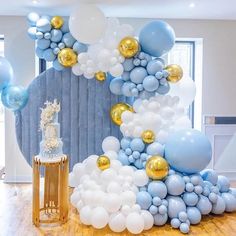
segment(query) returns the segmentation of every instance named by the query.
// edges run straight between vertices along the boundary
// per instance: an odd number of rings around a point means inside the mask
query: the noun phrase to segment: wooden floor
[[[108,228],[101,230],[96,230],[91,227],[83,226],[80,222],[76,209],[71,206],[70,211],[69,221],[62,226],[36,228],[32,225],[31,218],[32,190],[31,192],[32,184],[5,184],[0,181],[0,236],[34,236],[38,235],[53,236],[114,236],[118,235],[127,236],[133,235],[125,231],[124,233],[118,234],[114,233]],[[191,226],[191,230],[189,236],[195,235],[198,236],[236,236],[236,213],[227,213],[222,216],[210,216],[204,217],[200,224],[196,226]],[[169,224],[162,227],[152,227],[154,228],[139,235],[148,236],[172,236],[183,235],[177,230],[171,228]]]

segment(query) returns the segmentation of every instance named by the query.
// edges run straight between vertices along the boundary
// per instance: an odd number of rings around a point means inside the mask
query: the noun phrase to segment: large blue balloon
[[[119,78],[115,78],[113,79],[112,79],[109,86],[110,90],[113,94],[120,95],[124,94],[122,92],[122,87],[124,83],[123,79]]]
[[[140,33],[139,36],[139,40],[141,47],[144,52],[156,57],[159,57],[168,52],[174,46],[175,40],[175,35],[174,31],[170,25],[163,21],[157,20],[159,21],[154,21],[149,23],[142,28]]]
[[[13,70],[10,64],[7,59],[4,59],[6,58],[0,56],[0,93],[1,91],[1,90],[7,86],[13,77]]]
[[[4,88],[1,95],[2,102],[4,106],[14,111],[19,110],[20,110],[27,104],[28,98],[28,91],[22,87],[18,86],[9,86],[5,88]]]
[[[202,170],[207,166],[211,159],[212,153],[211,145],[207,137],[199,131],[192,129],[188,129],[186,130],[181,130],[174,133],[169,137],[166,143],[165,148],[165,157],[170,165],[175,169],[181,172],[187,173],[189,174],[198,172]]]

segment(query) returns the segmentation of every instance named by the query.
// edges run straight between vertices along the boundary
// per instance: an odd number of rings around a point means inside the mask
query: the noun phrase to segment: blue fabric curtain
[[[107,136],[112,135],[121,138],[119,127],[112,123],[109,113],[111,106],[119,101],[131,103],[131,100],[124,97],[119,97],[112,94],[109,89],[109,78],[102,83],[93,79],[89,80],[82,77],[78,77],[73,74],[70,69],[59,72],[51,68],[41,74],[33,80],[29,87],[29,101],[24,109],[15,113],[16,121],[16,133],[19,146],[28,163],[32,165],[32,156],[39,154],[39,143],[41,140],[41,133],[39,129],[40,117],[41,112],[40,108],[44,106],[46,100],[52,101],[56,98],[61,104],[61,111],[59,114],[59,121],[61,125],[61,136],[64,144],[63,149],[64,153],[68,155],[70,159],[70,170],[75,163],[83,161],[87,157],[92,154],[102,154],[101,144],[103,139]]]

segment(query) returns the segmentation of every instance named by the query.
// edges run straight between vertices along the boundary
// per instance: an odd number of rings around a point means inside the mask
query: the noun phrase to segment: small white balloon
[[[92,208],[89,206],[84,206],[80,211],[80,219],[83,224],[87,225],[91,225],[91,224]]]
[[[122,201],[122,205],[127,205],[132,207],[136,202],[136,196],[134,192],[130,191],[126,191],[121,194]]]
[[[113,151],[118,152],[120,148],[120,143],[118,139],[116,137],[112,136],[109,136],[105,138],[102,143],[102,148],[104,153],[108,151]]]
[[[129,232],[133,233],[134,234],[140,234],[144,229],[144,221],[143,217],[139,214],[135,212],[131,213],[127,216],[126,221],[126,226]]]
[[[126,219],[124,215],[120,212],[115,213],[111,214],[109,221],[109,226],[111,230],[117,233],[119,233],[125,230],[126,226]]]
[[[113,193],[120,194],[122,192],[122,188],[121,188],[120,184],[114,181],[113,181],[109,183],[107,187],[107,192],[109,193]]]
[[[91,223],[94,228],[99,229],[104,228],[108,223],[109,219],[109,215],[107,211],[102,207],[97,207],[93,209],[91,219]]]
[[[134,172],[134,184],[140,187],[144,186],[148,183],[149,179],[145,171],[143,170],[138,170]]]
[[[104,206],[106,210],[110,213],[112,213],[117,212],[120,208],[122,203],[122,199],[121,199],[120,195],[119,195],[115,193],[108,193],[105,198],[104,201]]]
[[[144,221],[144,230],[148,230],[152,228],[154,223],[154,219],[152,215],[149,211],[143,210],[141,212],[141,216],[143,217]]]

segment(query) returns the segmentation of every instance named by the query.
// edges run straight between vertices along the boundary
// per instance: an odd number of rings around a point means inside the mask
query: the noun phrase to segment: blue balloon
[[[192,129],[185,130],[180,130],[170,135],[166,143],[165,148],[165,157],[172,168],[185,173],[189,173],[189,174],[198,172],[205,168],[211,160],[212,152],[211,145],[207,137],[199,131]]]
[[[88,47],[87,46],[86,44],[81,43],[77,41],[76,41],[73,46],[73,50],[78,54],[83,52],[87,52]]]
[[[51,33],[47,32],[45,33],[44,34],[44,38],[46,39],[50,39],[51,37]]]
[[[65,48],[65,44],[62,42],[58,43],[59,50],[60,49],[61,49]]]
[[[208,198],[202,195],[201,195],[199,200],[196,206],[198,208],[202,215],[206,215],[210,213],[212,209],[212,205]]]
[[[133,59],[125,59],[125,61],[123,63],[124,71],[129,72],[130,71],[135,67],[133,63]]]
[[[148,192],[140,191],[142,192],[138,192],[136,196],[136,203],[140,205],[141,209],[147,210],[151,205],[152,203],[152,198]]]
[[[36,35],[37,31],[36,27],[30,27],[28,30],[28,34],[31,39],[36,40],[37,39]]]
[[[221,197],[222,197],[224,201],[226,206],[225,209],[226,212],[232,212],[236,210],[236,198],[232,194],[228,192],[229,193],[224,192],[226,193],[222,193]]]
[[[183,195],[183,199],[186,205],[189,206],[195,206],[197,204],[198,200],[198,195],[196,193],[192,192],[185,192]]]
[[[111,80],[109,87],[111,92],[116,95],[120,95],[124,94],[122,92],[122,87],[124,84],[124,80],[120,78],[115,78]]]
[[[8,86],[10,82],[13,78],[13,70],[11,65],[7,59],[3,57],[0,56],[0,93],[2,90],[3,89]]]
[[[124,71],[122,75],[123,76],[121,76],[124,81],[129,81],[130,79],[130,72]]]
[[[235,196],[236,198],[236,188],[230,188],[229,192]]]
[[[45,38],[37,40],[37,47],[43,50],[44,50],[50,47],[50,42],[51,44],[50,40],[44,39]]]
[[[61,65],[57,59],[53,61],[53,65],[54,69],[58,71],[63,71],[61,70],[65,69],[65,67]]]
[[[153,142],[152,144],[148,145],[147,150],[147,154],[154,156],[154,155],[158,155],[163,156],[164,154],[164,146],[161,144],[157,142]]]
[[[218,176],[216,172],[215,171],[210,169],[205,169],[207,170],[203,170],[201,173],[201,175],[204,181],[205,180],[210,182],[214,185],[216,185],[218,180]]]
[[[163,214],[157,214],[155,215],[154,216],[154,224],[158,226],[164,225],[167,221],[168,219],[168,215],[167,214],[161,215]]]
[[[161,181],[153,181],[149,183],[148,187],[148,191],[153,198],[157,197],[161,199],[165,198],[167,194],[167,188],[165,184]],[[161,205],[161,202],[157,199],[155,199],[153,203],[154,203],[155,205],[159,203],[157,203],[158,201]]]
[[[220,192],[228,192],[230,187],[230,182],[228,178],[224,176],[220,175],[218,177],[217,185],[218,184]]]
[[[136,168],[141,169],[143,169],[143,164],[142,160],[138,159],[136,160],[135,160],[134,164]]]
[[[182,211],[186,211],[186,206],[184,202],[181,197],[173,196],[169,196],[167,197],[168,205],[168,216],[171,218],[177,218],[179,213]]]
[[[199,210],[197,209],[199,208],[193,207],[187,207],[187,212],[188,218],[191,224],[198,224],[201,220],[201,214]]]
[[[140,92],[139,97],[142,99],[149,99],[151,97],[155,96],[155,92],[150,92],[143,90],[145,91]]]
[[[148,75],[146,69],[142,67],[135,67],[130,73],[130,77],[131,81],[137,84],[139,84],[143,82],[144,78]]]
[[[167,207],[164,205],[159,206],[159,210],[158,208],[159,214],[163,215],[167,213]]]
[[[218,195],[216,193],[212,192],[211,192],[208,197],[209,199],[212,203],[216,203],[218,198]]]
[[[57,29],[53,29],[51,32],[51,41],[56,42],[60,42],[62,38],[63,35],[61,30]]]
[[[53,50],[53,52],[56,56],[60,51],[61,50],[57,47],[56,46]]]
[[[50,44],[50,48],[54,49],[55,48],[57,47],[57,43],[53,42]]]
[[[149,212],[153,215],[157,214],[158,213],[158,209],[155,205],[151,205],[149,209]]]
[[[158,89],[159,85],[159,83],[155,76],[150,75],[146,77],[145,77],[143,81],[143,86],[145,90],[149,92],[153,92]]]
[[[36,32],[36,38],[39,39],[43,39],[44,35],[42,32]]]
[[[139,93],[138,89],[136,87],[131,90],[132,96],[137,97]]]
[[[43,58],[47,61],[54,61],[56,59],[56,55],[54,54],[52,49],[50,48],[48,49],[46,49],[43,53]]]
[[[181,195],[184,192],[185,188],[185,183],[182,177],[176,174],[172,174],[174,175],[170,175],[166,178],[165,183],[167,188],[168,194],[175,196]]]
[[[136,87],[134,86],[136,85],[130,82],[125,82],[122,87],[122,93],[123,95],[128,97],[132,97],[132,93],[131,92],[132,88]]]
[[[31,26],[36,26],[37,21],[41,18],[40,17],[37,13],[33,12],[32,12],[28,14],[27,17],[28,22],[30,25]]]
[[[158,93],[162,95],[167,94],[169,92],[170,88],[170,86],[168,82],[166,82],[166,83],[162,85],[160,84],[157,90],[155,91]]]
[[[21,110],[27,104],[28,98],[28,90],[20,86],[8,86],[2,90],[1,99],[4,106],[14,111],[19,110]]]
[[[118,156],[118,160],[124,165],[129,165],[130,164],[128,160],[128,157],[123,150],[120,150]]]
[[[170,222],[172,227],[177,229],[178,228],[179,228],[181,223],[179,219],[178,218],[174,218],[170,221],[172,222]]]
[[[189,231],[189,225],[186,223],[181,223],[179,228],[182,233],[187,234]]]
[[[121,148],[125,150],[125,149],[130,147],[130,144],[131,140],[132,139],[125,137],[121,139]]]
[[[180,212],[179,211],[178,217],[181,222],[186,222],[188,218],[187,213],[184,211]]]
[[[212,206],[212,211],[210,211],[214,214],[221,214],[225,211],[226,205],[224,199],[220,196],[218,194],[217,199],[216,204],[215,202]]]
[[[36,54],[40,59],[44,59],[43,53],[44,55],[44,50],[43,50],[38,47],[36,47],[36,51],[35,49]]]
[[[64,22],[61,28],[59,29],[64,33],[70,32],[69,28],[68,21],[67,19],[64,19]]]
[[[72,33],[67,33],[63,35],[62,41],[65,43],[66,47],[72,48],[74,44],[76,41],[76,39],[70,34]]]
[[[141,138],[135,138],[131,141],[130,145],[130,149],[131,147],[132,151],[137,151],[142,152],[144,150],[145,146],[145,145]]]
[[[152,61],[148,62],[147,67],[147,71],[149,75],[154,75],[158,72],[162,71],[163,70],[163,66],[162,62],[161,62],[158,60],[150,60]]]
[[[42,18],[42,17],[37,21],[36,26],[38,31],[45,33],[45,32],[49,32],[51,29],[51,24],[49,19],[46,18]]]
[[[174,45],[175,41],[175,35],[174,31],[170,25],[163,21],[158,20],[149,23],[142,28],[140,33],[139,36],[139,42],[143,51],[155,57],[159,57],[171,50],[171,49]]]

